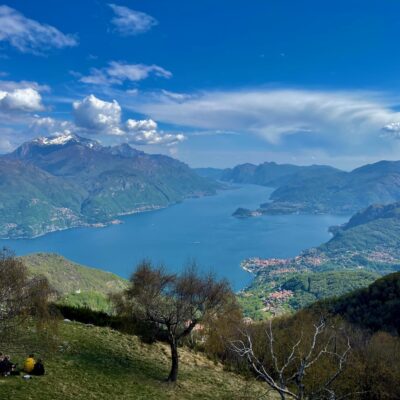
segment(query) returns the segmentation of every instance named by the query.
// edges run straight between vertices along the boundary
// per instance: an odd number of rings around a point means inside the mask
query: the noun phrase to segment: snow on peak
[[[50,137],[39,137],[36,141],[41,144],[44,145],[62,145],[72,140],[77,140],[76,136],[72,134],[68,133],[64,134]]]

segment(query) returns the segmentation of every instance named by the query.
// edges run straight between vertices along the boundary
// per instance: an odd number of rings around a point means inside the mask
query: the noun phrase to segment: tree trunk
[[[167,381],[170,382],[175,382],[177,381],[178,373],[178,363],[179,365],[178,353],[177,344],[175,338],[171,338],[170,340],[171,356],[171,368]]]

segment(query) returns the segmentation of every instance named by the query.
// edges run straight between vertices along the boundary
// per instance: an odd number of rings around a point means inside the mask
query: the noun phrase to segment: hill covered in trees
[[[367,287],[354,291],[338,298],[319,303],[313,306],[314,308],[325,307],[334,314],[340,315],[352,323],[375,332],[381,330],[387,331],[396,335],[400,335],[400,271],[383,277],[375,281]]]

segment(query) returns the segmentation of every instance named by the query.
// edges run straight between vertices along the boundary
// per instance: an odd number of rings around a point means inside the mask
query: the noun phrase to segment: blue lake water
[[[6,240],[0,241],[0,245],[10,247],[19,255],[35,252],[56,252],[76,262],[113,272],[124,277],[129,277],[136,264],[145,257],[157,263],[165,263],[168,268],[177,272],[188,260],[195,259],[204,270],[211,270],[219,277],[227,277],[235,290],[241,289],[250,282],[251,276],[240,268],[240,262],[247,257],[289,257],[297,255],[301,250],[317,245],[329,239],[330,235],[327,230],[329,226],[343,223],[348,218],[330,215],[301,215],[265,216],[238,220],[230,215],[239,207],[255,208],[268,199],[272,189],[253,185],[244,185],[232,190],[221,191],[218,195],[196,199],[190,199],[165,209],[123,217],[123,224],[110,226],[105,228],[80,228],[52,233],[35,239]]]

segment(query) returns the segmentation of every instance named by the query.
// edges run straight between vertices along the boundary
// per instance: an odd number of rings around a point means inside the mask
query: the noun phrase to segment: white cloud
[[[391,122],[400,120],[400,113],[394,110],[394,106],[388,98],[379,94],[367,92],[316,91],[281,89],[264,89],[262,90],[249,90],[206,92],[198,93],[178,102],[162,94],[156,100],[153,95],[146,98],[130,99],[130,103],[126,105],[131,109],[151,116],[159,121],[199,129],[232,131],[256,135],[273,145],[283,144],[288,139],[300,135],[304,142],[299,145],[308,146],[307,138],[312,138],[313,144],[320,142],[321,147],[325,146],[329,149],[342,147],[343,151],[363,152],[367,145],[377,144],[388,147],[388,142],[381,137],[382,128]]]
[[[9,139],[1,136],[0,139],[0,153],[6,153],[11,151],[12,149],[13,151],[13,145]]]
[[[9,92],[0,90],[0,109],[4,111],[19,111],[26,112],[43,111],[44,107],[42,104],[42,99],[40,93],[36,90],[32,88],[19,88],[13,90]]]
[[[78,44],[77,40],[74,36],[64,34],[54,27],[49,25],[40,23],[34,20],[27,18],[16,10],[4,5],[0,7],[0,41],[5,41],[20,51],[25,53],[28,52],[36,54],[41,54],[51,48],[60,48],[76,46]]]
[[[158,24],[157,20],[151,16],[145,13],[133,10],[126,7],[113,4],[109,4],[115,15],[111,21],[114,25],[119,33],[126,36],[131,35],[135,35],[147,32],[154,26]]]
[[[134,144],[141,145],[174,145],[185,140],[185,136],[183,134],[165,133],[158,130],[158,125],[154,120],[150,119],[144,120],[140,120],[128,119],[125,125],[125,129],[129,136],[129,141]]]
[[[128,131],[147,131],[156,130],[158,126],[156,122],[151,119],[144,120],[140,120],[128,119],[126,122],[126,127]]]
[[[122,135],[123,133],[120,128],[121,116],[121,108],[117,101],[107,102],[99,99],[93,95],[89,95],[80,101],[75,101],[73,104],[73,111],[75,122],[77,126],[86,130],[91,133],[100,133],[112,135]]]
[[[172,77],[172,73],[169,71],[159,66],[155,65],[133,64],[128,64],[119,62],[111,61],[107,70],[107,72],[110,77],[122,81],[126,80],[131,81],[139,81],[147,78],[151,73],[159,77],[168,78]]]
[[[397,139],[400,139],[400,122],[398,121],[394,122],[392,122],[386,125],[382,128],[383,134],[382,136],[385,137],[389,137]]]
[[[133,64],[129,64],[122,62],[110,61],[108,67],[100,69],[96,68],[91,68],[90,75],[81,77],[80,81],[84,83],[98,85],[122,84],[123,82],[128,81],[135,82],[143,80],[147,78],[151,75],[164,78],[171,78],[173,73],[157,65]]]
[[[31,88],[37,91],[42,92],[49,92],[50,88],[46,85],[42,85],[37,83],[38,82],[30,81],[14,81],[0,80],[0,91],[4,91],[8,92],[12,91],[16,89],[20,89]]]
[[[31,130],[32,128],[35,133],[43,134],[56,135],[61,135],[73,133],[75,127],[73,123],[69,121],[62,120],[58,120],[51,117],[42,117],[35,116],[30,126]]]
[[[182,93],[173,92],[165,90],[161,90],[162,94],[168,98],[179,102],[190,99],[192,96],[188,94]]]

